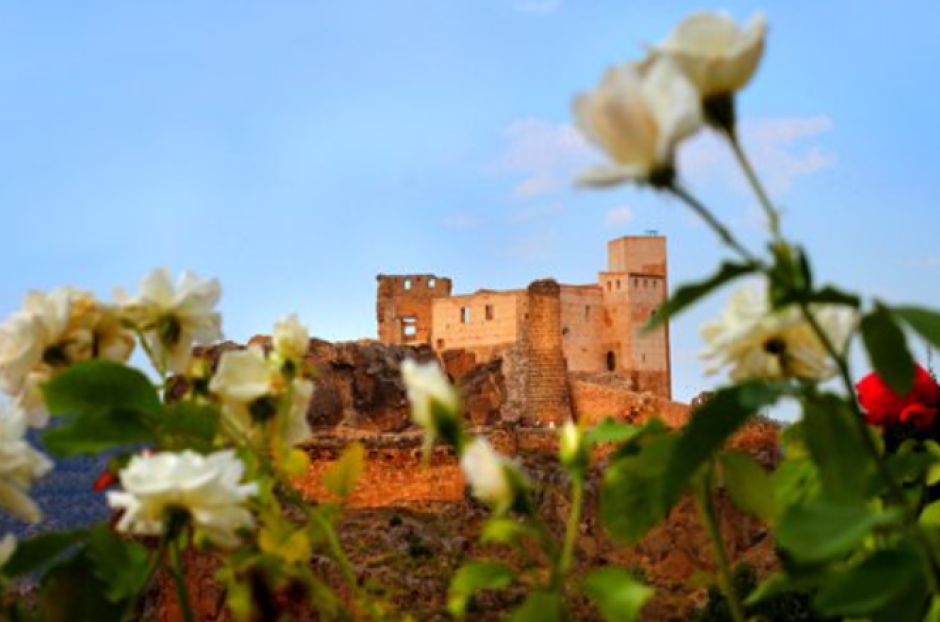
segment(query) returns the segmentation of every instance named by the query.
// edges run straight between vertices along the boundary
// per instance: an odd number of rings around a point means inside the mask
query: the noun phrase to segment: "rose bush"
[[[940,621],[940,424],[940,386],[911,356],[908,340],[914,335],[940,348],[940,314],[929,309],[886,303],[820,284],[806,250],[788,238],[736,132],[737,98],[752,80],[765,50],[766,28],[760,15],[743,29],[722,13],[692,15],[644,58],[609,69],[598,86],[573,102],[577,126],[610,160],[589,170],[581,180],[596,187],[630,183],[651,187],[692,210],[718,236],[731,255],[709,279],[679,287],[649,323],[650,328],[677,316],[721,287],[750,276],[759,289],[737,292],[723,315],[702,328],[713,373],[727,369],[729,380],[697,407],[686,426],[674,431],[655,418],[639,426],[608,420],[589,430],[571,420],[560,427],[558,458],[571,499],[563,535],[553,534],[533,502],[535,485],[519,465],[464,428],[460,395],[436,364],[406,361],[402,369],[415,423],[425,431],[427,451],[435,441],[452,445],[474,496],[491,510],[480,540],[514,549],[530,562],[517,567],[498,561],[469,559],[452,578],[447,607],[453,617],[466,617],[477,592],[522,586],[526,594],[508,619],[514,622],[557,622],[572,619],[572,599],[582,593],[608,622],[636,621],[654,590],[624,568],[575,569],[587,485],[599,470],[600,520],[609,536],[629,547],[667,516],[683,495],[693,497],[711,542],[716,571],[709,579],[716,610],[740,622],[771,601],[808,603],[819,620]],[[185,272],[176,284],[162,268],[144,279],[137,296],[120,292],[107,304],[73,287],[33,293],[0,327],[0,386],[12,405],[0,409],[0,506],[26,521],[40,518],[29,489],[53,464],[26,439],[27,426],[42,428],[42,442],[52,456],[111,454],[109,470],[96,481],[117,514],[115,523],[40,535],[18,543],[9,535],[0,540],[0,586],[9,589],[26,576],[37,582],[35,608],[8,593],[0,601],[0,618],[14,620],[127,620],[140,616],[142,599],[160,572],[172,576],[184,619],[194,619],[184,575],[184,551],[216,554],[229,608],[238,620],[274,619],[282,594],[304,599],[323,620],[410,620],[361,580],[348,560],[337,532],[339,517],[362,469],[363,447],[352,443],[323,480],[334,501],[308,504],[291,481],[308,468],[308,456],[296,446],[311,434],[305,413],[314,390],[306,357],[310,336],[295,315],[275,324],[271,346],[224,352],[216,367],[193,354],[193,346],[221,339],[220,284]],[[708,127],[719,132],[738,161],[767,219],[770,242],[761,252],[750,249],[683,182],[675,154],[685,140]],[[778,570],[745,595],[733,575],[715,507],[718,492],[772,529],[780,556]],[[785,458],[772,474],[746,454],[726,451],[726,441],[749,419],[784,400],[798,402],[802,416],[785,430]],[[874,371],[855,385],[848,352],[860,342]],[[318,573],[313,554],[329,559],[343,583],[341,590]],[[138,345],[154,368],[147,374],[128,363]],[[603,469],[595,462],[599,445],[606,445]]]

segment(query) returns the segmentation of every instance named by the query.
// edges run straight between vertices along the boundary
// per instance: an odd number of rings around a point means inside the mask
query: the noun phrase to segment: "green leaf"
[[[42,433],[42,444],[53,454],[65,457],[79,455],[96,455],[103,451],[119,446],[153,444],[156,440],[153,429],[135,416],[128,416],[128,412],[117,410],[103,411],[95,416],[79,416],[56,424]]]
[[[893,606],[898,599],[908,594],[912,585],[923,584],[923,562],[918,552],[905,549],[877,551],[858,566],[845,571],[828,575],[814,601],[815,609],[824,616],[867,616]]]
[[[622,454],[604,473],[601,490],[600,513],[603,524],[610,534],[616,539],[634,543],[666,515],[667,508],[665,501],[664,476],[667,465],[678,440],[675,434],[663,431],[653,434],[646,434],[621,449]]]
[[[940,348],[940,313],[920,307],[906,306],[893,308],[894,314],[899,317],[918,334],[935,348]]]
[[[39,618],[46,622],[89,622],[121,620],[128,606],[127,602],[116,603],[108,600],[105,595],[109,587],[91,569],[94,563],[87,554],[87,550],[83,549],[70,559],[50,570],[44,578],[38,600],[40,611]]]
[[[148,579],[148,549],[141,544],[120,536],[104,525],[92,530],[88,541],[87,552],[89,558],[93,563],[92,570],[105,587],[105,595],[112,602],[118,602],[124,599],[128,599],[138,594]]]
[[[199,404],[189,401],[185,401],[170,405],[160,423],[161,448],[172,450],[190,449],[202,453],[209,453],[213,448],[213,442],[217,434],[220,418],[219,410],[215,405],[205,404]]]
[[[776,517],[776,501],[770,476],[765,469],[747,454],[736,452],[728,452],[720,456],[725,485],[733,502],[738,508],[747,513],[756,516],[765,522],[772,525]]]
[[[755,272],[756,268],[751,265],[725,262],[720,267],[717,273],[705,280],[695,283],[686,284],[678,288],[662,307],[654,314],[642,329],[647,332],[653,330],[667,321],[676,317],[683,311],[716,289],[742,276]]]
[[[861,304],[861,300],[858,296],[843,291],[833,286],[827,286],[810,293],[807,298],[807,302],[823,304],[831,304],[859,308]]]
[[[706,462],[722,447],[725,442],[747,419],[756,414],[763,408],[772,404],[784,393],[788,385],[781,383],[769,384],[761,382],[751,382],[719,390],[694,412],[689,422],[683,430],[669,463],[665,476],[665,492],[667,505],[674,503],[700,466]]]
[[[825,489],[835,500],[844,501],[860,500],[867,497],[877,468],[864,444],[859,431],[859,427],[853,420],[856,416],[841,398],[831,395],[814,396],[804,399],[803,424],[804,440],[817,467]]]
[[[887,307],[878,303],[875,309],[863,317],[861,324],[862,337],[872,366],[889,387],[893,389],[898,395],[905,396],[911,391],[914,382],[915,368],[903,331],[896,322],[892,313]]]
[[[89,416],[112,410],[142,414],[155,418],[161,416],[163,409],[157,390],[149,379],[141,372],[119,363],[103,360],[95,360],[75,364],[57,375],[44,386],[44,393],[47,406],[52,415]]]
[[[622,569],[613,567],[604,567],[591,572],[584,578],[583,589],[600,611],[606,622],[632,622],[638,619],[642,607],[653,595],[652,589],[640,583],[628,572]]]
[[[347,497],[352,494],[364,468],[364,449],[361,443],[355,441],[345,449],[339,459],[331,467],[324,476],[323,482],[327,490],[340,497]]]
[[[44,433],[43,441],[49,451],[62,456],[85,454],[96,454],[113,447],[155,443],[153,429],[164,410],[156,390],[147,377],[140,372],[115,362],[96,360],[74,365],[56,376],[44,386],[45,399],[51,414],[66,417],[63,421]]]
[[[481,542],[486,543],[490,543],[511,544],[517,542],[525,536],[530,534],[532,530],[522,522],[513,518],[496,516],[498,517],[491,517],[484,525],[481,532]]]
[[[79,529],[71,531],[55,532],[37,535],[22,541],[18,542],[14,554],[3,568],[3,573],[8,576],[15,577],[42,571],[46,568],[61,555],[88,537],[88,530]]]
[[[448,596],[447,609],[453,616],[461,618],[465,615],[467,606],[472,597],[479,591],[504,589],[511,583],[515,576],[515,572],[509,567],[504,564],[495,562],[469,562],[461,567],[451,581]]]
[[[776,504],[779,514],[784,508],[803,503],[817,496],[821,489],[820,479],[818,470],[811,460],[807,458],[795,459],[789,458],[776,468],[771,477],[774,489]]]
[[[561,596],[553,592],[533,591],[516,611],[508,618],[508,622],[562,622],[564,616]]]
[[[846,555],[864,540],[874,529],[898,523],[899,517],[896,513],[874,513],[862,506],[841,504],[821,500],[791,507],[784,515],[779,526],[777,536],[778,544],[793,555],[798,560],[809,564],[825,562]]]
[[[921,512],[919,518],[919,522],[923,525],[933,527],[940,527],[940,501],[936,501],[926,506]]]
[[[586,439],[591,445],[603,443],[617,443],[625,441],[637,435],[641,429],[639,426],[618,422],[613,419],[608,417],[586,432]]]

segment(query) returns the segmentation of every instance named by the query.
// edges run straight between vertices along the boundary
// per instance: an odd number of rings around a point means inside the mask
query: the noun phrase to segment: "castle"
[[[627,236],[608,242],[608,270],[600,272],[596,283],[581,285],[559,284],[553,280],[537,280],[524,289],[504,291],[481,290],[471,294],[454,295],[452,280],[431,274],[379,275],[377,301],[378,334],[380,342],[398,345],[429,345],[444,362],[459,360],[463,369],[499,358],[515,369],[520,380],[509,394],[508,403],[516,403],[535,420],[554,423],[570,416],[569,375],[609,373],[627,378],[631,391],[648,393],[671,400],[671,380],[668,322],[647,333],[642,328],[668,298],[667,244],[664,236]]]

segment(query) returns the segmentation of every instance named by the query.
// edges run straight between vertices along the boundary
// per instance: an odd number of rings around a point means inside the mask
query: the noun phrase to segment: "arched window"
[[[607,370],[611,372],[616,371],[616,357],[613,351],[608,351],[606,355],[606,362]]]

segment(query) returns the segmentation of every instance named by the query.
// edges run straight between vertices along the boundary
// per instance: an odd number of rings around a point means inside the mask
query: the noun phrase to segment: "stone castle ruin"
[[[668,323],[647,334],[642,328],[668,298],[668,282],[666,240],[663,236],[622,237],[608,243],[608,269],[598,274],[597,283],[585,285],[559,284],[552,280],[537,280],[524,289],[504,291],[481,290],[473,294],[453,295],[451,279],[428,274],[378,276],[377,314],[379,341],[396,345],[428,345],[447,364],[457,360],[463,368],[501,360],[515,378],[507,397],[508,415],[521,415],[533,421],[558,422],[571,417],[568,374],[609,374],[618,376],[630,391],[671,399],[671,383]]]

